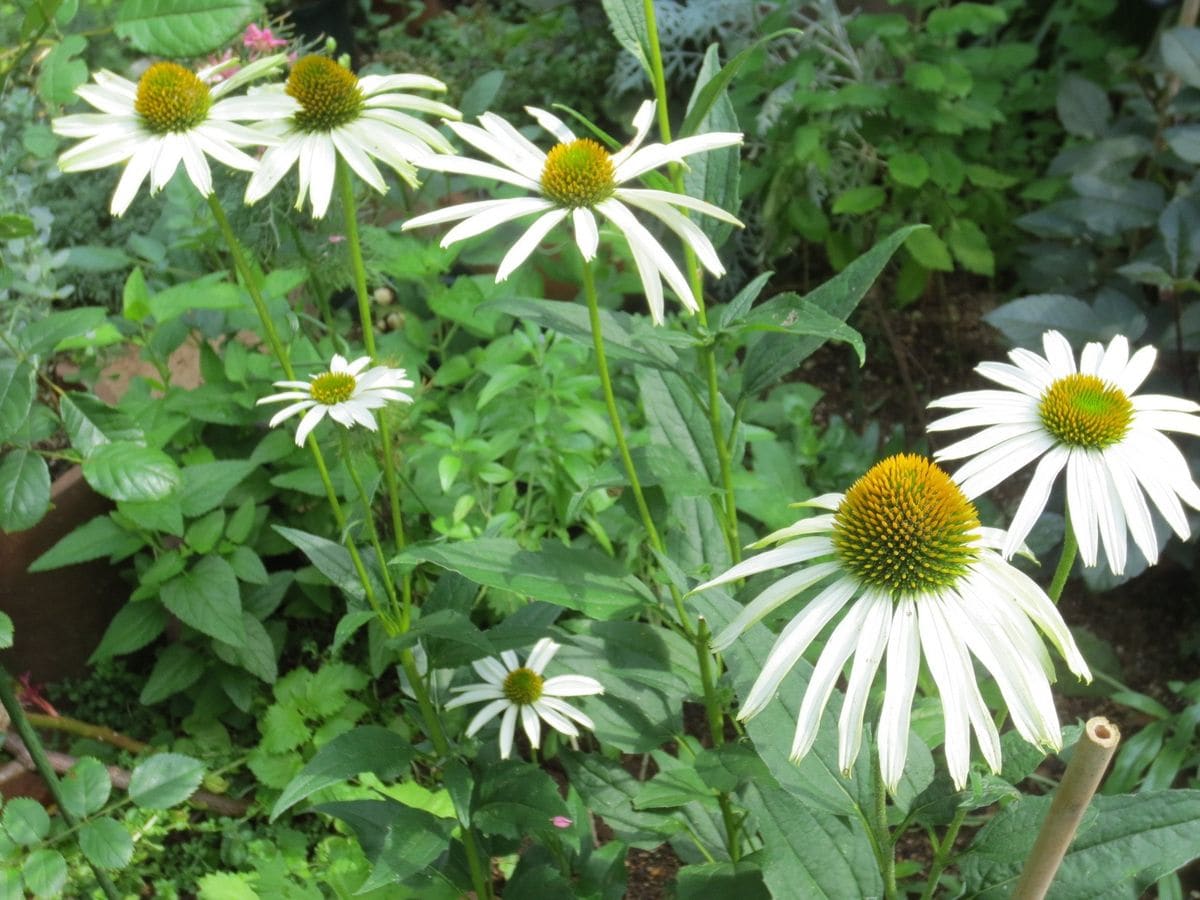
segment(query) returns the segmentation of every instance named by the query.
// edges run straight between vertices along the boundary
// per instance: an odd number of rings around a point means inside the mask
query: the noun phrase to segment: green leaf
[[[865,361],[866,349],[860,333],[810,300],[791,292],[786,292],[775,296],[755,309],[746,316],[739,331],[772,331],[794,335],[814,336],[826,340],[838,340],[849,344],[854,350],[861,366]]]
[[[946,76],[940,67],[932,63],[920,61],[915,61],[904,67],[904,81],[918,91],[932,93],[939,93],[944,89],[946,82]]]
[[[633,807],[638,810],[681,806],[693,801],[712,802],[715,798],[715,792],[708,787],[693,768],[683,766],[671,771],[661,772],[643,784],[633,800]]]
[[[149,677],[143,687],[138,700],[142,705],[150,706],[187,689],[200,680],[206,669],[205,658],[183,643],[174,643],[161,652]],[[144,602],[137,605],[148,605]]]
[[[212,273],[198,279],[171,287],[149,297],[147,302],[149,310],[158,323],[162,324],[196,309],[238,309],[244,304],[240,288],[223,281],[224,273]],[[220,3],[230,0],[191,0],[195,2]],[[144,0],[152,3],[158,0]],[[132,0],[125,0],[127,5]]]
[[[189,525],[184,536],[185,543],[197,554],[201,555],[210,553],[216,546],[220,539],[225,526],[225,515],[223,510],[216,509],[194,521]]]
[[[741,861],[737,863],[722,862],[683,866],[676,874],[675,895],[676,900],[707,900],[718,897],[737,898],[741,900],[769,900],[772,896],[764,883],[762,872],[757,862]]]
[[[431,814],[391,800],[353,800],[319,805],[316,810],[342,820],[353,830],[365,854],[375,867],[368,879],[358,890],[365,890],[400,881],[411,876],[432,863],[446,851],[450,836],[450,823]]]
[[[1200,855],[1200,790],[1159,790],[1130,795],[1094,797],[1054,880],[1053,895],[1058,900],[1115,900],[1139,895],[1159,878],[1183,866]],[[1007,898],[1036,837],[1051,798],[1026,796],[1002,808],[980,831],[959,863],[970,894],[982,898]],[[1097,882],[1097,873],[1104,873],[1103,879]]]
[[[516,541],[502,538],[480,538],[466,541],[410,547],[393,559],[392,564],[429,562],[457,572],[477,583],[577,610],[600,620],[631,616],[653,601],[653,596],[643,584],[608,557],[593,550],[572,548],[549,540],[538,550],[525,550]]]
[[[886,198],[886,193],[882,187],[875,185],[865,185],[859,187],[851,188],[843,192],[834,200],[831,209],[834,214],[859,215],[875,210],[883,204]]]
[[[79,846],[86,858],[97,867],[114,870],[123,868],[131,861],[134,848],[131,836],[124,826],[111,818],[105,817],[86,822],[81,826],[78,835]]]
[[[204,875],[197,883],[199,900],[261,900],[260,895],[247,882],[246,878],[257,878],[253,873],[239,873],[217,872]]]
[[[231,645],[241,646],[246,638],[242,617],[242,607],[236,575],[227,561],[217,556],[209,556],[202,559],[190,570],[177,576],[164,584],[160,591],[163,605],[183,622],[208,635]]]
[[[890,177],[898,184],[909,187],[919,188],[928,180],[930,172],[928,164],[924,158],[917,153],[903,152],[892,155],[888,160],[888,168]]]
[[[927,226],[906,226],[894,232],[847,266],[843,271],[805,296],[806,300],[838,319],[845,320],[868,290],[897,249],[914,232]],[[812,336],[798,338],[790,335],[768,334],[748,348],[744,369],[742,396],[752,396],[773,385],[785,375],[791,372],[823,343],[822,339]]]
[[[763,880],[774,897],[858,897],[883,896],[883,885],[867,835],[858,820],[831,815],[786,792],[763,785],[746,786],[742,796],[743,802],[754,817],[764,841],[762,868]]]
[[[134,267],[124,283],[123,294],[122,313],[125,318],[135,322],[139,322],[151,315],[150,296],[141,267]]]
[[[75,99],[75,88],[88,80],[88,68],[85,61],[75,58],[87,48],[87,39],[80,34],[69,34],[43,58],[37,81],[38,92],[46,103],[53,106],[69,104]]]
[[[120,502],[117,506],[118,515],[132,521],[134,526],[149,531],[165,533],[182,538],[184,531],[184,523],[178,495],[173,494],[160,500],[143,502]]]
[[[127,268],[132,261],[128,254],[119,248],[100,245],[78,244],[68,250],[63,266],[87,272],[111,272]]]
[[[684,174],[684,188],[688,194],[707,201],[731,213],[736,213],[740,205],[739,187],[740,171],[740,146],[736,145],[690,156]],[[710,109],[701,119],[697,126],[699,133],[740,132],[734,107],[728,96],[722,91],[715,98]],[[689,110],[696,107],[705,86],[720,78],[719,47],[715,42],[706,51],[689,104]],[[694,218],[701,229],[715,246],[720,246],[728,237],[735,226],[701,214]]]
[[[9,451],[0,462],[0,529],[10,533],[24,530],[32,527],[40,521],[50,507],[50,478],[48,466],[40,455],[22,448]]]
[[[0,214],[0,240],[8,240],[32,236],[37,232],[32,220],[28,216],[10,213]]]
[[[262,623],[250,613],[243,611],[242,620],[245,637],[244,641],[240,646],[218,643],[215,648],[218,656],[233,665],[238,666],[268,684],[273,684],[278,676],[275,645]]]
[[[1200,29],[1192,27],[1178,27],[1166,31],[1160,36],[1159,45],[1163,60],[1168,69],[1179,77],[1186,85],[1200,89]]]
[[[119,527],[108,515],[96,517],[72,531],[34,561],[27,570],[31,573],[45,571],[95,559],[104,558],[118,559],[128,556],[144,545],[143,539]]]
[[[616,761],[594,754],[563,750],[559,757],[567,771],[571,787],[578,791],[587,804],[613,831],[616,838],[638,849],[652,849],[662,844],[667,837],[682,828],[682,823],[667,814],[636,810],[631,803],[642,785]]]
[[[1187,124],[1166,128],[1163,135],[1170,149],[1186,162],[1194,164],[1200,163],[1200,125],[1194,124]]]
[[[181,480],[179,470],[168,456],[160,450],[125,441],[116,441],[98,446],[83,462],[83,473],[86,480],[100,494],[116,501],[153,501],[165,498],[177,490]]]
[[[116,33],[143,53],[168,57],[196,57],[221,49],[235,38],[248,22],[262,14],[261,4],[252,0],[124,0],[117,12],[115,27]]]
[[[1200,266],[1200,205],[1192,194],[1174,198],[1165,208],[1159,218],[1159,229],[1170,266],[1171,273],[1176,279],[1192,278]]]
[[[932,37],[954,37],[964,32],[977,36],[983,36],[1008,21],[1008,14],[1004,8],[972,2],[959,2],[948,8],[939,8],[932,11],[926,21],[925,28]]]
[[[327,539],[305,532],[273,524],[272,528],[289,542],[301,550],[310,561],[320,572],[349,597],[356,600],[364,600],[366,595],[351,560],[349,552],[341,545]]]
[[[311,739],[311,732],[306,723],[302,714],[291,705],[273,704],[262,718],[260,728],[262,734],[261,749],[268,753],[280,754],[299,746]]]
[[[0,818],[0,827],[12,841],[21,846],[31,846],[37,844],[50,832],[50,818],[42,804],[35,800],[25,797],[18,797],[8,801]]]
[[[967,219],[956,219],[951,224],[946,236],[949,248],[962,267],[970,272],[992,278],[995,271],[995,263],[993,254],[986,236],[974,221]]]
[[[638,60],[649,78],[652,74],[647,51],[644,42],[649,31],[642,0],[602,0],[604,9],[614,36],[619,43]]]
[[[35,373],[32,367],[26,363],[10,358],[2,358],[0,362],[0,442],[4,441],[17,431],[28,419],[35,395]]]
[[[954,267],[949,250],[944,241],[930,229],[913,232],[905,243],[906,248],[920,265],[929,270],[942,271],[952,271]]]
[[[251,460],[220,460],[204,463],[199,463],[186,466],[181,473],[180,501],[183,514],[190,517],[200,516],[219,506],[233,488],[239,484],[257,467]]]
[[[108,800],[112,785],[110,776],[105,766],[98,760],[92,757],[82,757],[61,778],[61,784],[63,805],[68,812],[81,819],[91,815],[103,807]]]
[[[1068,74],[1062,79],[1056,99],[1058,117],[1068,133],[1088,138],[1098,138],[1106,132],[1112,112],[1106,92],[1093,82],[1076,74]]]
[[[82,393],[71,393],[60,398],[59,410],[72,447],[86,457],[104,444],[121,441],[137,444],[145,443],[145,433],[130,416],[108,405],[94,395]]]
[[[198,788],[204,773],[204,765],[198,760],[186,755],[173,753],[160,753],[142,762],[132,771],[128,792],[130,797],[137,806],[143,809],[166,809],[186,801]]]
[[[21,875],[24,881],[25,889],[38,897],[63,897],[62,890],[67,881],[68,871],[65,859],[59,851],[48,849],[38,849],[29,854],[21,868]]]
[[[0,649],[8,649],[12,647],[14,639],[14,626],[12,620],[6,613],[0,612]]]
[[[393,780],[405,770],[412,758],[413,752],[411,741],[406,737],[379,726],[370,725],[359,727],[340,735],[320,749],[283,791],[271,811],[271,821],[275,820],[284,812],[321,789],[356,777],[364,772],[372,772],[385,781]]]
[[[548,838],[555,835],[556,830],[552,823],[554,816],[566,816],[568,811],[554,781],[545,771],[518,760],[505,760],[486,768],[478,786],[477,804],[471,822],[485,834],[495,834],[514,839],[520,839],[532,834]]]
[[[965,166],[966,177],[976,186],[989,189],[1004,190],[1017,184],[1021,180],[1016,177],[1002,173],[988,166],[980,164],[969,164]]]
[[[718,129],[707,127],[703,124],[711,109],[726,96],[727,89],[740,69],[760,47],[779,38],[803,34],[800,29],[788,28],[764,35],[742,49],[712,76],[705,81],[701,75],[689,104],[684,121],[676,133],[675,140],[698,133],[704,133]]]

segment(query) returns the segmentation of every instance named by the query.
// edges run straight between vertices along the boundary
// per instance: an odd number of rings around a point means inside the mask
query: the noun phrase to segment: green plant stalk
[[[1078,544],[1068,515],[1065,530],[1061,555],[1050,585],[1047,592],[1052,601],[1057,605],[1077,554]]]
[[[887,821],[887,796],[877,752],[871,753],[872,781],[875,798],[873,830],[875,850],[880,871],[884,884],[884,896],[890,900],[895,900],[898,896],[895,868],[895,859],[894,846]]]
[[[249,262],[217,198],[214,193],[206,198],[226,242],[234,262],[236,272],[240,275],[253,302],[270,345],[288,380],[295,380],[295,373],[287,353],[275,327]],[[331,479],[319,445],[311,434],[306,441],[323,484],[340,535],[345,533],[347,521]],[[356,545],[347,539],[346,545],[356,572],[362,584],[369,603],[383,622],[387,620],[379,603]]]
[[[353,184],[347,164],[339,158],[337,164],[337,179],[344,213],[347,249],[350,257],[354,284],[365,348],[372,361],[376,361],[376,350],[365,266],[357,220],[357,211]],[[393,443],[386,417],[382,413],[379,417],[380,438],[383,452],[383,466],[394,538],[397,550],[402,549],[406,544],[393,451]],[[404,599],[405,620],[409,620],[412,597],[410,576],[406,573],[402,579],[402,592]]]
[[[665,556],[665,546],[649,511],[627,443],[616,402],[605,352],[594,273],[590,262],[580,254],[583,287],[588,307],[595,354],[607,410],[624,467],[632,488],[639,513],[653,549]],[[699,630],[693,629],[678,586],[668,582],[680,626],[695,648],[701,676],[701,683],[711,738],[714,746],[720,746],[724,739],[724,710],[720,707],[716,693],[708,645],[704,635],[706,630],[702,622]],[[720,792],[719,799],[724,816],[727,809],[726,828],[727,851],[732,859],[737,859],[739,854],[736,822],[727,792]]]
[[[925,888],[919,900],[932,900],[942,873],[948,864],[959,832],[965,820],[967,813],[965,808],[961,807],[956,810],[952,820],[941,843],[935,847],[935,853]]]
[[[28,721],[14,691],[11,677],[5,669],[0,668],[0,703],[6,710],[12,723],[25,745],[39,773],[58,805],[60,815],[71,829],[78,828],[79,821],[69,810],[58,778],[46,755],[39,737]],[[112,900],[120,900],[121,895],[105,871],[88,859],[89,865],[106,896]]]
[[[356,489],[362,508],[367,533],[378,560],[381,577],[395,618],[393,622],[397,633],[407,632],[407,623],[397,595],[396,590],[379,537],[374,518],[374,509],[361,478],[353,464],[350,444],[346,429],[338,429],[343,465]],[[390,624],[385,620],[385,627]],[[390,633],[393,627],[388,627]]]
[[[736,500],[733,482],[731,444],[736,434],[736,427],[731,431],[728,442],[721,426],[719,381],[714,344],[706,343],[699,348],[705,370],[708,393],[709,423],[718,457],[724,496],[724,513],[722,528],[732,561],[737,564],[741,558]],[[656,110],[662,143],[670,143],[672,131],[670,123],[665,76],[653,0],[642,0],[646,20],[652,81],[656,97]],[[684,246],[685,269],[697,306],[697,318],[701,328],[707,331],[708,324],[703,289],[703,275],[694,252],[685,241]],[[670,169],[675,191],[682,194],[686,193],[682,166],[672,163]]]

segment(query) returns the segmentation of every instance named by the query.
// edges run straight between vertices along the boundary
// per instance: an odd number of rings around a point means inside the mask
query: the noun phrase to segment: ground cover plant
[[[529,99],[555,87],[552,71],[473,72],[445,58],[457,37],[443,24],[424,53],[405,16],[356,58],[251,1],[2,5],[17,32],[0,68],[4,128],[21,131],[25,155],[6,145],[0,165],[21,175],[4,205],[6,318],[0,338],[0,530],[18,535],[48,515],[53,477],[72,466],[108,504],[27,564],[34,574],[101,560],[122,575],[124,602],[95,644],[89,676],[53,691],[0,670],[7,775],[36,771],[45,795],[21,796],[0,776],[0,896],[402,897],[843,896],[1184,896],[1184,868],[1200,854],[1197,681],[1180,670],[1155,697],[1123,684],[1104,645],[1078,626],[1064,593],[1187,559],[1200,493],[1192,474],[1200,408],[1170,376],[1192,348],[1186,297],[1195,286],[1188,112],[1200,92],[1200,29],[1170,22],[1136,72],[1162,94],[1153,138],[1119,123],[1104,88],[1075,73],[1059,85],[1055,110],[1084,160],[1126,146],[1128,182],[1087,170],[1068,186],[1124,225],[1108,228],[1086,202],[1023,220],[1093,226],[1096,250],[1174,315],[1157,330],[1080,329],[1078,307],[1100,311],[1102,296],[1021,299],[991,315],[1016,349],[982,354],[954,388],[932,396],[927,433],[859,431],[814,411],[820,392],[804,380],[815,359],[863,365],[869,343],[847,320],[880,279],[906,304],[947,252],[967,271],[995,275],[987,233],[1012,217],[980,130],[1008,70],[1034,64],[1037,52],[996,35],[1014,9],[951,3],[906,19],[866,16],[843,35],[836,9],[802,11],[833,44],[853,33],[903,72],[877,89],[787,103],[812,54],[789,2],[757,9],[604,0],[607,35],[628,56],[595,79],[563,79],[596,94]],[[886,158],[887,184],[845,185],[833,215],[874,215],[837,239],[809,191],[786,197],[786,173],[837,157],[846,133]],[[833,265],[802,294],[775,288],[773,272],[751,270],[779,247],[745,248],[773,220],[824,246]],[[769,92],[793,150],[747,145],[746,105]],[[564,9],[535,26],[467,18],[492,47],[581,25]],[[37,204],[75,180],[102,233],[70,237],[78,223]],[[1142,716],[1100,784],[1123,728],[1099,716],[1125,709]],[[1063,2],[1046,23],[1096,22],[1096,8]],[[21,647],[23,626],[0,605],[0,648]],[[440,72],[393,70],[397,58],[443,60]],[[1122,257],[1124,226],[1159,230]],[[113,359],[139,367],[121,391],[112,390]],[[944,191],[953,156],[973,187]],[[740,35],[735,47],[709,43],[718,20]],[[1031,144],[1058,148],[1047,119]],[[882,128],[881,103],[910,130]],[[62,239],[63,259],[38,256]]]

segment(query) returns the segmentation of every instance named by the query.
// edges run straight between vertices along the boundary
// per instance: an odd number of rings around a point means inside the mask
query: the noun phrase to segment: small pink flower
[[[214,84],[226,80],[238,71],[242,67],[230,63],[235,59],[232,48],[227,48],[220,56],[210,55],[207,60],[207,67],[221,66],[209,76],[208,80]]]
[[[341,234],[331,234],[328,238],[329,243],[334,244],[338,244],[346,240],[346,236]]]
[[[287,40],[275,37],[270,28],[259,28],[256,24],[252,23],[246,27],[243,37],[243,45],[252,52],[265,54],[270,53],[273,49],[287,45]]]
[[[559,815],[551,818],[551,822],[556,828],[565,829],[569,827],[573,824],[573,820],[567,817]]]

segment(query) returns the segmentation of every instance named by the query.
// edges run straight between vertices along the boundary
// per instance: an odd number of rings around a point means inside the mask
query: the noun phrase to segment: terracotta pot
[[[12,618],[15,628],[15,647],[0,654],[0,661],[14,676],[30,671],[34,682],[51,682],[85,673],[87,660],[116,612],[124,605],[130,589],[118,576],[118,571],[103,559],[36,574],[27,573],[28,565],[76,527],[111,509],[112,503],[94,492],[83,478],[81,469],[76,465],[52,483],[50,512],[32,529],[9,535],[0,532],[0,608]]]

